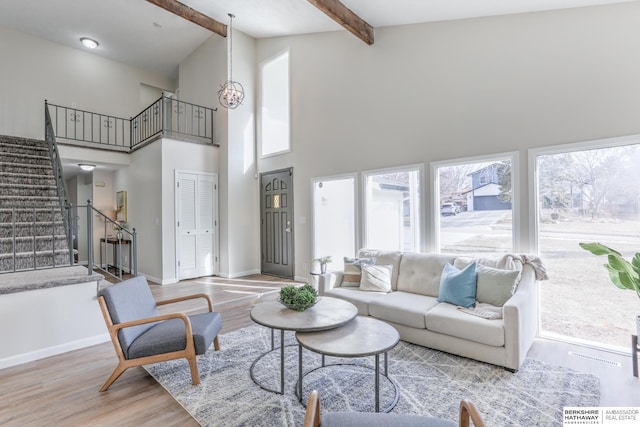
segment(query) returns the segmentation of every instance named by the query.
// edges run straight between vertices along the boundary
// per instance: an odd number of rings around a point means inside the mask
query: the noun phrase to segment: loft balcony
[[[45,107],[49,112],[55,138],[60,143],[64,144],[126,152],[132,152],[155,140],[162,138],[171,138],[179,140],[205,144],[218,145],[213,141],[214,129],[214,115],[216,109],[200,106],[163,95],[137,115],[129,119],[87,111],[48,103],[45,99]]]

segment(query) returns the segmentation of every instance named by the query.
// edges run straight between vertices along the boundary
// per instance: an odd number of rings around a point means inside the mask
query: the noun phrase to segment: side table
[[[632,345],[632,358],[633,374],[634,378],[639,376],[638,371],[638,352],[640,348],[638,348],[638,336],[636,335],[632,335],[631,339]]]

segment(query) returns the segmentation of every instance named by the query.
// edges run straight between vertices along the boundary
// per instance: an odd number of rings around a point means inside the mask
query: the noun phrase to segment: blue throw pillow
[[[462,270],[460,270],[448,263],[444,267],[441,278],[439,290],[439,294],[437,300],[440,302],[445,302],[467,308],[475,306],[477,279],[476,262],[470,264]]]

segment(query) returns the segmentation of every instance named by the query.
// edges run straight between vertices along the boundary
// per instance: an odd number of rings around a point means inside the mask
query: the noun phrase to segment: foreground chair
[[[475,405],[467,400],[462,400],[460,404],[459,425],[452,421],[426,416],[408,415],[384,413],[340,412],[331,412],[325,413],[321,421],[320,412],[320,399],[317,390],[313,390],[309,396],[304,420],[303,427],[332,427],[336,426],[343,427],[454,427],[469,427],[470,419],[475,427],[485,427],[484,423]]]
[[[208,295],[198,294],[158,302],[154,300],[145,277],[139,276],[102,289],[99,293],[98,300],[119,361],[117,366],[99,391],[106,391],[117,378],[126,370],[131,367],[181,358],[186,358],[190,366],[192,381],[194,385],[200,382],[196,359],[196,355],[204,354],[213,342],[215,350],[219,350],[218,334],[221,327],[221,318],[219,313],[213,311],[213,305]],[[186,300],[203,297],[208,303],[208,312],[188,316],[183,313],[159,314],[157,306]]]

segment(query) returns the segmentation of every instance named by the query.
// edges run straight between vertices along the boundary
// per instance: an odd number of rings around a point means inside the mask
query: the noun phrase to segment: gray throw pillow
[[[495,306],[502,307],[508,299],[512,296],[521,272],[514,270],[505,270],[488,267],[481,265],[477,265],[477,284],[476,299],[478,302],[490,304]]]

